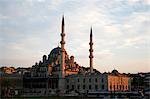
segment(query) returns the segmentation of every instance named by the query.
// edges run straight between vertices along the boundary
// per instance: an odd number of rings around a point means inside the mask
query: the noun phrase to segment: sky
[[[101,72],[110,72],[115,69],[122,73],[126,73],[149,72],[150,70],[150,5],[150,0],[0,0],[0,66],[30,67],[41,60],[43,55],[48,55],[52,49],[58,46],[60,41],[61,25],[62,16],[64,13],[65,19],[65,32],[66,34],[65,39],[66,43],[65,47],[67,52],[69,56],[73,55],[77,63],[82,66],[89,67],[89,43],[90,27],[92,26],[93,30],[94,54],[94,67]]]

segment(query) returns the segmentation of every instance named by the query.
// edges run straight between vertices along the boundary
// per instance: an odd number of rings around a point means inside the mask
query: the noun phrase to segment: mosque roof
[[[50,54],[48,56],[49,62],[51,63],[56,61],[59,55],[61,55],[61,46],[60,48],[59,46],[51,50]],[[67,52],[65,51],[66,56],[67,54]]]
[[[53,49],[52,50],[50,53],[51,54],[60,54],[61,50],[61,48],[59,46]]]
[[[59,46],[51,50],[50,55],[53,54],[60,54],[61,52],[61,46],[60,48]],[[65,52],[67,55],[66,49]]]

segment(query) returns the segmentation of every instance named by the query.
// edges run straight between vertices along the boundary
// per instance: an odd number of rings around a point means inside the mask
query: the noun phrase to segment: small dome
[[[119,72],[115,69],[111,72],[114,74],[119,74]]]
[[[61,47],[57,46],[59,47],[54,48],[50,53],[48,56],[48,60],[50,64],[54,62],[54,64],[57,60],[57,63],[60,58],[61,52]],[[65,58],[68,58],[68,55],[66,51],[65,52]]]
[[[46,58],[48,56],[44,55],[42,56]]]
[[[70,58],[74,58],[74,56],[70,56]]]

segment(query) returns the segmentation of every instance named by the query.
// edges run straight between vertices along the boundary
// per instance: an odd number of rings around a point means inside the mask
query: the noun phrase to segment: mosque
[[[127,75],[119,73],[117,70],[113,70],[112,73],[101,73],[97,70],[93,68],[93,48],[92,27],[90,31],[89,53],[89,67],[84,67],[79,65],[75,60],[74,56],[69,56],[65,48],[65,24],[64,15],[62,19],[61,32],[61,42],[60,40],[61,47],[57,47],[52,50],[48,56],[47,55],[43,55],[42,61],[40,61],[34,65],[32,67],[30,72],[26,72],[23,77],[23,91],[24,95],[41,95],[39,96],[46,95],[61,95],[73,93],[78,94],[76,95],[83,94],[93,92],[102,92],[106,91],[108,92],[117,91],[119,92],[130,91],[130,79]]]

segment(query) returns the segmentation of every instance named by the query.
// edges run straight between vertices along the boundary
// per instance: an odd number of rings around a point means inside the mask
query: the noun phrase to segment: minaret
[[[61,42],[60,40],[61,48],[61,61],[60,66],[59,79],[59,83],[58,84],[60,92],[59,94],[61,95],[65,93],[65,39],[64,41],[65,37],[64,28],[65,27],[64,20],[64,15],[62,18],[61,34]]]
[[[89,42],[90,48],[89,50],[90,54],[89,56],[90,60],[90,73],[93,73],[93,46],[92,33],[92,28],[91,26],[90,37],[90,44]]]
[[[64,19],[64,15],[62,19],[61,33],[61,42],[60,40],[61,48],[61,75],[63,79],[65,76],[65,71],[64,73],[65,65],[65,39],[64,41],[65,37],[64,29],[65,31],[64,27],[65,29]]]

